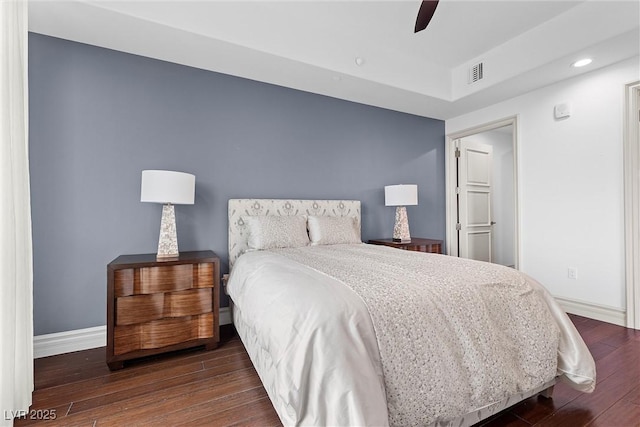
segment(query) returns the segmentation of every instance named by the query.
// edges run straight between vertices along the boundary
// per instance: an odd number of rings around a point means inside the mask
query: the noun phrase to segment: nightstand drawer
[[[213,263],[201,263],[199,264],[191,264],[124,269],[115,272],[115,279],[114,288],[115,296],[118,297],[141,294],[150,294],[162,292],[171,292],[195,288],[200,288],[213,287]]]
[[[139,324],[114,327],[114,355],[120,355],[138,350],[155,349],[160,348],[183,342],[205,338],[211,338],[214,334],[214,321],[213,312],[196,316],[191,316],[158,320]]]
[[[169,293],[160,293],[122,297],[116,298],[116,314],[115,325],[126,325],[146,322],[167,317],[179,317],[207,313],[212,311],[212,288],[203,288]]]

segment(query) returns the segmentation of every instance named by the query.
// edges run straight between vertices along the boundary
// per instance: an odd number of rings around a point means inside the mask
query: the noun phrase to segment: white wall
[[[624,85],[640,78],[640,59],[636,57],[446,121],[446,133],[449,134],[510,116],[518,115],[519,189],[521,216],[521,269],[544,284],[555,296],[617,309],[625,308],[623,194],[623,133]],[[568,119],[554,120],[553,105],[564,102],[572,103],[572,115]],[[566,272],[570,266],[578,269],[578,280],[570,280]]]

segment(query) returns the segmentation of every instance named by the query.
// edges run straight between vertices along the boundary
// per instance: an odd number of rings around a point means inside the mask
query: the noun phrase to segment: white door
[[[492,262],[492,215],[491,206],[493,147],[489,145],[462,139],[456,141],[456,148],[458,184],[457,188],[458,202],[458,256],[471,259]]]

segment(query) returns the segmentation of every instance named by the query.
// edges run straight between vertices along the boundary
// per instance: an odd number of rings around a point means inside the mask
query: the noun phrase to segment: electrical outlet
[[[573,267],[569,267],[568,270],[568,278],[571,279],[575,280],[579,277],[578,276],[577,268]]]

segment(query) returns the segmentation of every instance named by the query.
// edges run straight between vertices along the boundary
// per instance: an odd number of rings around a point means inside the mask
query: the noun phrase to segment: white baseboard
[[[221,307],[219,311],[219,317],[220,325],[223,325],[232,324],[232,318],[231,311],[230,307]]]
[[[568,313],[586,317],[597,320],[622,326],[626,326],[626,311],[623,309],[587,302],[555,296],[553,297],[563,309]]]
[[[36,336],[34,338],[34,358],[40,358],[60,354],[106,346],[106,325],[102,326]],[[221,307],[219,313],[220,325],[232,324],[230,307]]]
[[[34,346],[33,348],[34,358],[38,358],[70,352],[106,346],[106,326],[95,327],[36,336],[34,338]]]

